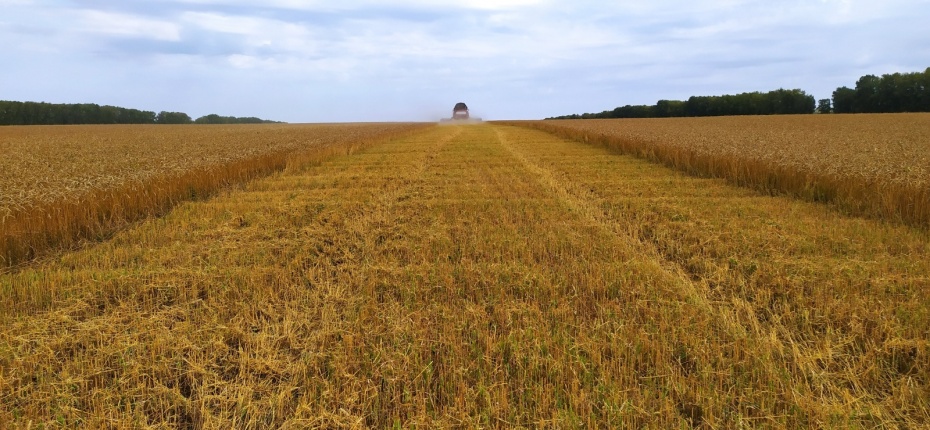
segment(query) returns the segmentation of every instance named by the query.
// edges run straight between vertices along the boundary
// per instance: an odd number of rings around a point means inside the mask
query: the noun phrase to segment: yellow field
[[[424,127],[412,124],[322,124],[314,125],[157,126],[86,126],[0,127],[0,244],[0,268],[31,258],[48,247],[66,245],[77,239],[101,237],[111,233],[115,227],[151,214],[162,213],[179,201],[209,194],[221,187],[306,161],[306,157],[323,157],[357,147],[404,131]]]
[[[97,244],[72,252],[60,252],[0,277],[0,428],[71,427],[162,428],[467,427],[635,428],[742,427],[914,428],[930,426],[930,239],[926,229],[844,215],[827,206],[733,187],[723,180],[695,178],[655,164],[530,129],[486,124],[439,127],[299,168],[294,167],[205,199],[182,203],[161,218],[144,220]]]
[[[722,178],[771,193],[789,193],[809,200],[832,203],[851,214],[865,215],[930,227],[930,113],[906,114],[755,116],[700,118],[686,118],[504,122],[509,124],[542,129],[574,140],[601,144],[616,150],[662,163],[698,175]]]

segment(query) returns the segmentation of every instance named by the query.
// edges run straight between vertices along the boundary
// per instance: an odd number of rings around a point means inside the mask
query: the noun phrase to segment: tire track
[[[926,411],[926,401],[911,393],[925,389],[926,374],[916,363],[926,359],[927,342],[926,295],[927,275],[925,235],[905,228],[837,214],[821,206],[787,198],[764,196],[714,180],[688,177],[665,168],[595,148],[578,144],[542,133],[503,128],[498,131],[502,144],[574,211],[633,244],[640,254],[660,265],[688,297],[689,303],[703,310],[734,346],[732,352],[747,359],[737,367],[750,366],[758,387],[768,386],[771,393],[748,403],[775,402],[767,410],[790,418],[799,410],[823,423],[845,415],[844,424],[854,427],[875,425],[870,414],[876,413],[904,426],[926,418],[926,412],[906,412],[889,400],[891,392],[919,411]],[[739,405],[740,414],[751,416],[756,409]],[[714,366],[713,371],[728,372],[725,366]]]
[[[643,241],[636,233],[632,226],[624,226],[614,220],[594,202],[600,199],[596,194],[576,183],[569,182],[564,179],[557,178],[553,172],[528,159],[526,155],[520,152],[510,144],[505,134],[501,129],[496,128],[497,137],[502,146],[508,150],[515,158],[545,186],[558,196],[559,200],[571,210],[614,235],[623,238],[635,247],[658,263],[669,276],[676,279],[679,284],[686,288],[690,295],[710,310],[710,305],[698,292],[699,288],[695,283],[700,281],[674,261],[666,258],[653,243]]]
[[[757,322],[748,327],[740,323],[741,318],[736,314],[748,312],[736,303],[714,301],[708,298],[709,284],[707,280],[672,258],[660,249],[657,243],[643,239],[638,229],[632,224],[617,221],[602,209],[597,202],[601,199],[597,194],[579,184],[563,178],[558,178],[554,172],[534,162],[509,143],[505,132],[498,128],[497,135],[502,145],[547,187],[552,190],[567,207],[614,235],[623,238],[641,253],[658,264],[662,269],[682,290],[690,302],[709,314],[716,316],[718,321],[724,324],[727,334],[736,338],[744,338],[750,333],[755,333],[760,339],[764,339],[761,326]]]

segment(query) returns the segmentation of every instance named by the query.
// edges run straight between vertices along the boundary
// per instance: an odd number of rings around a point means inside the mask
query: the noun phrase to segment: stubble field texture
[[[849,216],[842,208],[732,185],[727,179],[694,177],[650,162],[523,127],[482,124],[434,127],[224,188],[217,196],[179,203],[162,217],[145,219],[77,250],[54,252],[0,275],[0,428],[72,427],[159,428],[446,428],[450,427],[537,428],[917,428],[930,426],[930,239],[926,229],[898,221]]]

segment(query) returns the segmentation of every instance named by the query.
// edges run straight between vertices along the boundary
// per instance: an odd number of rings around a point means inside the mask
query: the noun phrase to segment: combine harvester
[[[481,122],[481,118],[470,117],[469,110],[466,104],[461,101],[454,106],[451,118],[444,118],[440,121],[446,123],[450,122],[457,123],[470,123]]]

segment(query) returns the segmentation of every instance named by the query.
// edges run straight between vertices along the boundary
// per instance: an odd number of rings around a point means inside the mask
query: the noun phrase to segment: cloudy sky
[[[299,122],[433,120],[448,116],[454,103],[462,100],[484,119],[526,119],[610,109],[623,104],[652,104],[658,100],[797,87],[824,99],[838,86],[851,86],[864,74],[922,71],[930,65],[930,0],[574,0],[262,0],[0,0],[0,43],[4,50],[0,67],[0,100],[100,103],[155,111],[183,111],[195,117],[212,113]]]

